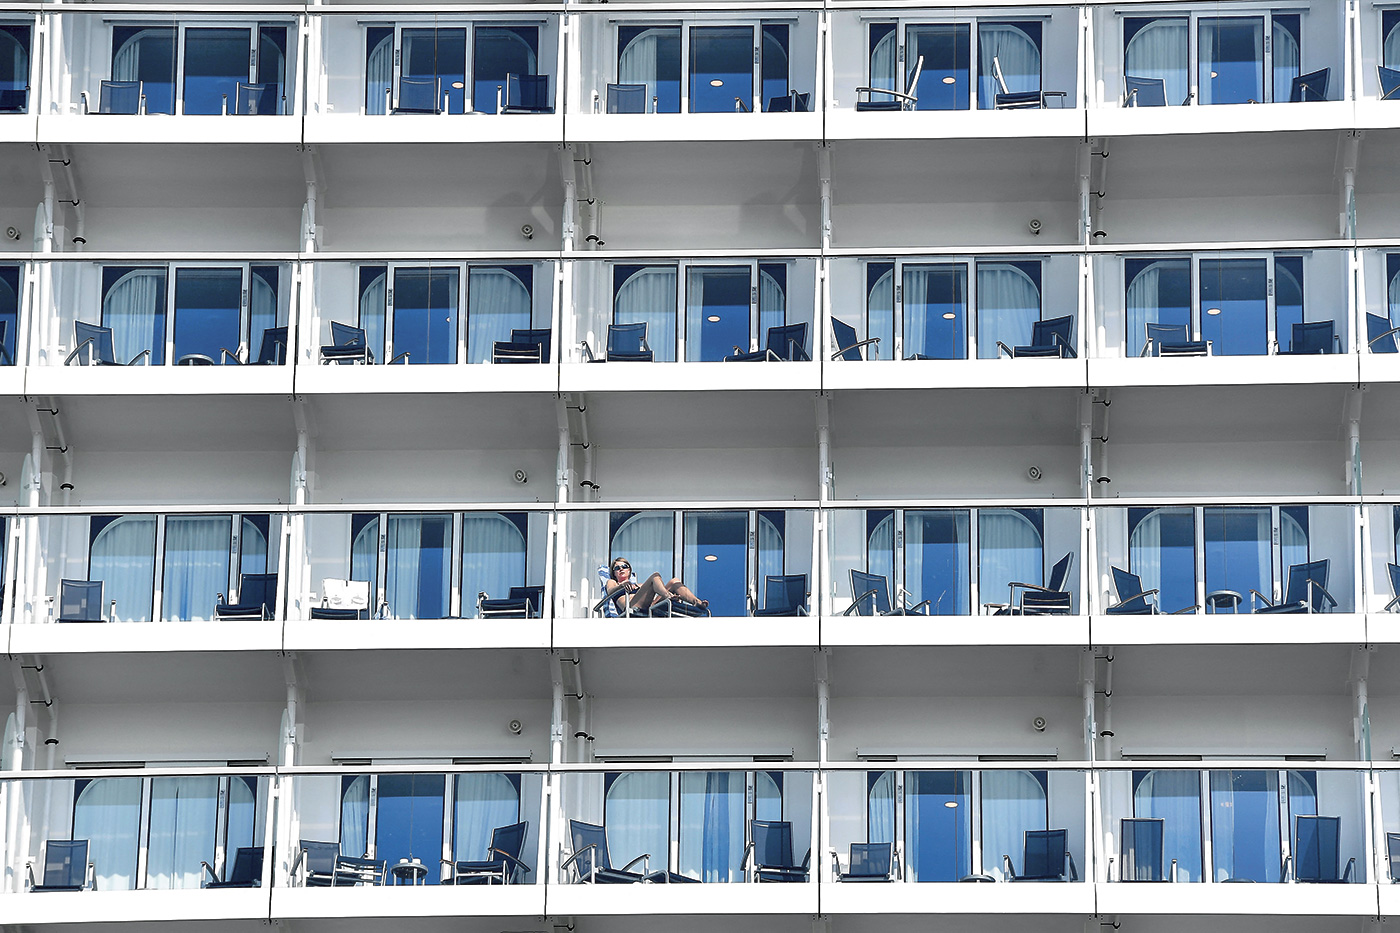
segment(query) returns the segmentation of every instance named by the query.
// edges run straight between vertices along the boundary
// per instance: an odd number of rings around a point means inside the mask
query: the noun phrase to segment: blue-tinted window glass
[[[690,75],[689,108],[691,112],[734,112],[738,107],[736,100],[742,102],[743,109],[753,108],[753,26],[697,26],[690,29]]]
[[[906,27],[905,83],[912,77],[921,56],[923,61],[915,93],[917,100],[913,106],[918,110],[964,110],[969,108],[971,99],[970,42],[971,31],[969,24],[919,24]]]
[[[1251,589],[1267,594],[1272,594],[1272,534],[1270,509],[1254,507],[1209,507],[1204,509],[1205,587],[1207,593],[1226,590],[1241,594],[1245,607],[1249,605]]]
[[[768,329],[785,325],[787,318],[787,266],[779,263],[765,263],[759,265],[759,294],[758,298],[759,330],[760,339],[766,343]],[[809,329],[807,350],[812,351],[811,341],[812,336]]]
[[[177,363],[188,356],[204,357],[217,364],[223,358],[222,349],[237,350],[241,341],[241,307],[243,274],[241,269],[185,269],[176,269],[175,296],[174,354]]]
[[[378,553],[380,529],[379,515],[371,513],[360,513],[351,515],[350,580],[370,583],[370,608],[377,611],[379,598],[378,575]]]
[[[426,884],[438,884],[440,879],[439,862],[442,854],[445,779],[444,775],[408,774],[379,775],[378,785],[375,857],[393,866],[403,859],[416,860],[427,866]]]
[[[437,96],[439,103],[446,97],[448,113],[463,113],[465,105],[465,74],[466,32],[464,28],[430,29],[403,29],[402,34],[402,77],[421,79],[438,79]]]
[[[18,345],[18,318],[20,275],[19,266],[0,266],[0,329],[3,329],[3,340],[0,340],[0,365],[15,365]]]
[[[1202,880],[1201,813],[1201,792],[1199,771],[1154,770],[1156,771],[1133,771],[1134,805],[1133,815],[1138,818],[1163,819],[1162,873],[1168,873],[1174,861],[1177,868],[1177,880],[1183,882],[1198,882]]]
[[[1179,325],[1187,329],[1183,333],[1186,339],[1192,339],[1191,292],[1191,272],[1189,259],[1126,259],[1124,264],[1126,285],[1125,302],[1127,348],[1130,356],[1139,357],[1145,344],[1147,324]]]
[[[746,512],[699,512],[685,514],[684,533],[684,562],[686,583],[698,597],[709,600],[711,614],[715,616],[742,616],[747,614],[746,596],[747,586],[747,546],[748,517]]]
[[[789,27],[785,24],[764,24],[762,28],[762,45],[761,62],[762,84],[762,105],[764,110],[768,110],[773,99],[787,96],[790,90],[789,77]]]
[[[141,824],[142,778],[104,778],[95,780],[78,780],[74,783],[73,839],[89,839],[88,860],[93,863],[95,891],[132,890],[135,881]]]
[[[1272,100],[1286,102],[1291,100],[1292,82],[1300,73],[1301,49],[1301,18],[1299,14],[1277,14],[1272,15]]]
[[[145,97],[145,109],[147,113],[174,114],[176,66],[175,42],[176,30],[172,27],[126,26],[113,26],[112,81],[142,81],[141,90]]]
[[[1044,563],[1043,534],[1043,512],[1039,509],[984,509],[979,510],[979,594],[982,602],[1000,602],[1011,597],[1010,584],[1018,583],[1042,584]]]
[[[1275,306],[1277,339],[1280,349],[1286,351],[1292,349],[1292,328],[1294,324],[1303,323],[1305,319],[1303,280],[1303,258],[1299,256],[1275,258]]]
[[[287,28],[283,26],[272,26],[264,25],[259,27],[259,43],[255,74],[256,82],[271,85],[275,90],[275,94],[278,99],[278,113],[283,114],[290,113],[286,82],[287,55]]]
[[[385,354],[386,322],[386,312],[389,276],[387,266],[361,266],[358,271],[358,327],[364,330],[366,342],[375,362],[387,362],[388,358]]]
[[[1400,326],[1400,253],[1388,253],[1386,257],[1386,298],[1389,318],[1392,326]]]
[[[184,114],[222,114],[225,101],[234,108],[237,82],[248,82],[251,53],[251,32],[245,28],[201,28],[185,30],[183,109]]]
[[[915,882],[956,882],[971,872],[971,805],[969,772],[909,772],[906,777],[905,816],[907,870]]]
[[[102,324],[113,331],[114,352],[118,362],[127,363],[143,350],[151,350],[150,364],[161,365],[165,358],[166,312],[166,269],[160,268],[108,267],[102,269],[103,288]]]
[[[869,87],[877,89],[904,91],[903,86],[896,87],[896,73],[898,65],[897,44],[897,26],[893,23],[870,23],[868,35]],[[888,95],[872,94],[872,101],[888,101],[893,99]]]
[[[165,529],[161,616],[164,621],[195,621],[212,619],[219,593],[229,593],[231,551],[232,515],[181,515],[167,517]]]
[[[28,105],[30,37],[31,26],[0,23],[0,113],[27,113]]]
[[[967,267],[962,264],[931,264],[927,265],[904,265],[903,270],[903,345],[905,359],[965,359],[967,355]]]
[[[1162,80],[1166,105],[1177,106],[1186,103],[1189,92],[1189,20],[1184,17],[1157,17],[1149,18],[1124,17],[1124,76]]]
[[[506,598],[511,587],[526,585],[527,543],[527,514],[522,512],[502,513],[468,513],[463,516],[462,545],[462,616],[477,617],[477,593],[485,593],[490,598]]]
[[[999,355],[998,341],[1012,347],[1030,345],[1035,325],[1042,317],[1041,268],[1040,261],[1017,262],[995,261],[980,261],[976,263],[977,307],[977,341],[979,358],[994,359]]]
[[[745,818],[746,774],[741,771],[685,772],[680,775],[678,861],[679,873],[709,883],[737,882],[744,879],[740,869],[745,847]]]
[[[735,346],[747,351],[750,343],[750,268],[745,266],[693,268],[688,271],[686,359],[690,361],[719,361],[732,354]]]
[[[1172,612],[1196,604],[1195,587],[1195,549],[1194,514],[1191,508],[1167,508],[1161,509],[1129,508],[1129,570],[1141,578],[1144,589],[1159,589],[1155,603],[1165,612]]]
[[[1001,92],[1001,85],[996,78],[995,68],[998,64],[1008,93],[1038,92],[1041,87],[1041,24],[1033,21],[1002,23],[978,23],[978,44],[979,76],[978,103],[979,109],[994,109],[996,93]]]
[[[391,515],[388,520],[387,543],[386,598],[391,618],[402,619],[442,619],[449,615],[450,562],[452,541],[452,518],[447,515]]]
[[[879,343],[867,345],[865,352],[867,360],[876,359],[889,360],[894,358],[894,264],[890,262],[872,262],[866,264],[866,282],[867,304],[866,310],[867,332],[865,337],[879,339]]]
[[[409,365],[453,363],[457,359],[457,317],[459,298],[459,269],[402,268],[395,270],[393,301],[393,353],[395,357],[407,352]]]
[[[1198,69],[1198,84],[1202,104],[1219,104],[1261,102],[1265,101],[1263,63],[1264,20],[1258,17],[1203,18],[1198,21],[1199,64]]]
[[[1280,880],[1281,864],[1278,773],[1273,771],[1216,771],[1211,773],[1211,808],[1212,842],[1215,882],[1237,879],[1270,884]]]
[[[681,49],[680,26],[618,26],[619,61],[618,66],[618,84],[642,84],[647,86],[647,110],[661,113],[680,113]]]
[[[783,820],[783,801],[784,773],[776,771],[762,771],[755,774],[756,788],[755,820]]]
[[[867,792],[867,842],[882,843],[896,843],[896,772],[891,771],[866,773]]]
[[[1389,9],[1382,11],[1382,66],[1393,69],[1400,68],[1400,10]]]
[[[970,542],[969,533],[970,513],[966,510],[929,510],[905,512],[905,586],[910,592],[913,605],[928,599],[930,603],[928,611],[930,615],[959,615],[968,613],[970,600],[969,577]]]
[[[232,776],[230,780],[229,797],[226,822],[225,878],[235,861],[237,848],[262,846],[263,838],[258,831],[261,827],[258,818],[262,796],[260,792],[259,778],[252,776]]]
[[[621,866],[644,854],[650,854],[649,868],[653,871],[665,869],[669,861],[670,793],[670,773],[662,772],[604,773],[604,824],[607,828],[610,861],[613,866]]]
[[[1254,259],[1203,259],[1200,263],[1200,287],[1201,329],[1203,338],[1212,341],[1214,355],[1263,355],[1268,353],[1267,289],[1267,267],[1264,258]]]
[[[218,812],[219,780],[216,776],[154,777],[151,782],[145,889],[199,889],[204,878],[201,862],[214,862]]]
[[[265,331],[277,326],[280,311],[279,296],[280,271],[278,266],[255,266],[250,267],[249,358],[255,361],[259,359]],[[291,355],[291,350],[289,346],[276,351],[282,355],[280,362],[288,362]]]
[[[511,26],[493,27],[479,26],[474,29],[473,62],[473,110],[477,112],[497,113],[498,88],[504,101],[507,74],[532,75],[538,74],[538,26]]]
[[[510,341],[513,330],[531,328],[533,268],[527,264],[504,266],[474,266],[468,269],[467,296],[467,363],[480,363],[492,360],[496,341]]]
[[[366,27],[366,88],[365,113],[373,115],[386,113],[389,95],[393,80],[394,32],[393,27]]]
[[[520,778],[519,774],[464,773],[456,775],[453,828],[453,854],[457,860],[478,860],[486,858],[494,829],[518,823],[520,816]],[[525,861],[529,864],[534,861],[526,857]]]
[[[993,770],[981,772],[982,858],[981,871],[1004,876],[1005,866],[1002,855],[1011,854],[1013,866],[1023,871],[1028,870],[1024,862],[1026,833],[1048,829],[1048,775],[1043,771]]]
[[[152,617],[154,585],[157,520],[154,516],[140,516],[94,515],[89,522],[90,545],[88,579],[103,581],[104,615],[113,615],[117,621],[149,621]]]

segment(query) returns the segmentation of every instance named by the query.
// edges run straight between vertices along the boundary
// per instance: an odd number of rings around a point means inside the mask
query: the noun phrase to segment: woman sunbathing
[[[606,573],[600,570],[605,591],[611,599],[605,606],[606,614],[610,617],[620,616],[624,603],[623,597],[627,595],[626,604],[632,611],[645,611],[657,602],[667,599],[677,600],[697,605],[703,609],[708,607],[708,601],[699,599],[678,577],[664,583],[659,573],[654,573],[640,582],[633,578],[631,564],[625,558],[615,558]]]

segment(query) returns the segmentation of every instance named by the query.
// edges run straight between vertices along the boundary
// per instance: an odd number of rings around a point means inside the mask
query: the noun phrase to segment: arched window
[[[1147,20],[1128,18],[1125,22],[1125,75],[1142,78],[1155,78],[1163,80],[1166,100],[1169,105],[1180,105],[1185,101],[1189,92],[1188,80],[1189,28],[1186,18],[1167,18]]]
[[[92,537],[88,572],[90,579],[104,581],[104,614],[115,601],[115,614],[118,621],[151,621],[155,565],[156,517],[133,516],[95,516],[91,519]]]
[[[1040,25],[1036,23],[980,23],[978,29],[979,84],[979,109],[994,109],[995,95],[1001,90],[994,73],[994,61],[998,64],[1008,92],[1013,93],[1040,91],[1041,85]]]
[[[505,598],[510,587],[525,585],[527,552],[526,513],[466,513],[463,518],[462,543],[462,616],[471,618],[476,616],[476,594],[483,592],[493,598]]]
[[[389,277],[385,267],[360,267],[360,276],[358,317],[358,326],[365,331],[366,343],[377,362],[387,362],[384,353],[387,283]]]
[[[468,294],[467,341],[468,363],[480,363],[492,359],[495,341],[509,341],[512,329],[526,329],[530,328],[532,303],[529,285],[532,280],[532,269],[528,265],[502,267],[472,267],[468,273]]]
[[[761,582],[768,575],[780,575],[784,573],[785,559],[784,533],[786,513],[778,511],[770,512],[765,511],[758,514],[758,577]]]
[[[1202,880],[1201,813],[1201,792],[1199,772],[1186,770],[1155,770],[1133,772],[1133,816],[1163,820],[1163,865],[1168,866],[1175,860],[1177,867],[1177,879],[1182,882],[1198,882]]]
[[[146,113],[174,114],[176,68],[175,27],[147,27],[113,26],[112,81],[141,81]]]
[[[474,85],[473,111],[495,114],[498,86],[504,92],[507,74],[534,75],[538,73],[537,57],[538,27],[512,26],[477,26],[474,31],[473,74]]]
[[[28,110],[29,64],[29,45],[30,27],[22,25],[5,23],[0,25],[0,113],[22,113]]]
[[[882,511],[867,512],[867,559],[866,572],[886,577],[892,598],[897,599],[893,577],[894,563],[894,541],[895,517],[893,511]]]
[[[745,845],[746,773],[741,771],[713,771],[709,772],[683,772],[680,776],[680,828],[678,844],[678,867],[681,874],[707,883],[742,881],[741,865]]]
[[[1040,265],[1035,262],[978,262],[977,267],[977,330],[978,358],[995,359],[998,355],[998,341],[1011,346],[1024,345],[1030,342],[1035,322],[1041,319]]]
[[[680,28],[675,26],[653,27],[618,27],[619,52],[618,69],[618,82],[622,84],[642,84],[646,86],[646,98],[649,110],[655,98],[655,112],[676,113],[680,112],[681,43]]]
[[[658,870],[664,866],[668,858],[670,829],[670,773],[662,771],[652,772],[606,773],[604,777],[604,823],[608,828],[609,855],[613,865],[624,865],[646,852],[652,854],[652,863]]]
[[[1141,578],[1144,589],[1158,589],[1157,604],[1168,613],[1195,603],[1195,546],[1194,511],[1189,508],[1138,509],[1129,508],[1129,570]]]
[[[982,509],[979,513],[979,595],[982,602],[1000,602],[1010,594],[1009,585],[1013,582],[1040,584],[1043,580],[1044,559],[1042,537],[1043,520],[1040,510]]]
[[[894,278],[893,263],[872,263],[867,265],[867,305],[866,309],[867,337],[879,338],[879,343],[869,345],[866,351],[866,359],[894,359]]]
[[[342,777],[340,833],[339,842],[341,854],[350,857],[365,857],[368,853],[368,830],[370,778],[366,775]]]
[[[894,843],[896,828],[896,775],[894,771],[867,772],[867,841],[875,843]]]
[[[981,773],[982,845],[983,871],[999,876],[1003,874],[1004,866],[1000,856],[1010,854],[1015,865],[1022,862],[1024,847],[1023,841],[1025,832],[1046,829],[1048,816],[1048,773],[1039,771],[985,771]]]
[[[150,363],[158,366],[164,362],[166,322],[166,270],[153,268],[137,269],[118,269],[104,268],[104,294],[102,306],[102,323],[113,331],[114,352],[118,362],[125,363],[133,359],[143,350],[151,350]]]
[[[393,81],[393,62],[394,40],[392,28],[368,27],[367,32],[366,85],[365,113],[372,115],[385,115],[388,99],[388,93]]]
[[[1387,256],[1387,264],[1389,275],[1386,293],[1389,318],[1392,326],[1400,326],[1400,254],[1392,254]]]
[[[494,829],[518,822],[520,817],[520,776],[516,774],[482,773],[464,773],[456,776],[453,827],[453,854],[457,860],[479,860],[485,858]]]
[[[618,266],[614,268],[615,283],[613,324],[647,323],[647,341],[653,352],[655,362],[673,362],[676,356],[676,320],[678,277],[676,268],[665,266]]]
[[[613,531],[610,555],[612,560],[623,556],[632,567],[634,577],[644,579],[653,572],[659,572],[665,580],[675,576],[674,555],[674,517],[672,512],[652,511],[626,515]]]
[[[1127,283],[1125,297],[1127,354],[1131,357],[1139,357],[1145,345],[1147,324],[1173,325],[1181,329],[1181,340],[1191,340],[1191,281],[1190,260],[1184,259],[1148,260],[1128,259],[1123,266]]]
[[[142,792],[142,780],[138,778],[103,778],[90,781],[77,781],[73,821],[73,839],[90,839],[89,858],[94,863],[96,891],[133,889],[136,875]]]
[[[350,576],[352,580],[370,582],[370,610],[377,610],[378,591],[379,516],[371,514],[357,514],[352,517],[352,539],[350,555],[351,572]]]

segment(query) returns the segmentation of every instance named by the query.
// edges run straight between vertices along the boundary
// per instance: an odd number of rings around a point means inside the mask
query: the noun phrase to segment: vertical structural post
[[[5,770],[16,772],[23,770],[23,761],[26,736],[29,695],[20,660],[10,662],[16,690],[16,706],[13,716],[13,735],[10,747],[4,750],[5,757],[4,766]],[[19,892],[20,879],[18,861],[18,842],[21,824],[25,822],[21,810],[23,795],[16,792],[16,785],[11,785],[6,795],[6,824],[8,828],[7,851],[12,856],[5,864],[5,891]]]
[[[815,818],[810,822],[816,829],[817,837],[810,842],[813,855],[812,868],[819,880],[829,880],[823,875],[829,862],[826,856],[830,838],[829,805],[825,797],[825,786],[826,768],[829,758],[830,649],[821,648],[815,652],[815,673],[817,697],[817,708],[818,770],[814,776],[813,789],[813,805],[816,809]]]
[[[1364,391],[1364,387],[1356,386],[1349,391],[1346,402],[1345,415],[1347,436],[1344,457],[1344,473],[1349,495],[1358,496],[1362,494],[1362,464],[1360,442],[1360,421]]]
[[[1081,651],[1079,676],[1081,688],[1085,759],[1089,765],[1086,775],[1086,824],[1089,843],[1086,859],[1089,863],[1086,867],[1087,880],[1100,880],[1097,857],[1102,837],[1100,811],[1098,774],[1094,767],[1097,726],[1094,710],[1095,684],[1095,650],[1091,647]]]
[[[567,504],[569,499],[570,456],[571,435],[568,410],[569,396],[561,393],[555,400],[558,437],[558,449],[556,470],[557,500],[558,504]]]
[[[818,143],[820,198],[821,246],[824,255],[830,250],[832,237],[831,196],[831,149],[827,143]]]
[[[1094,223],[1094,212],[1091,206],[1092,140],[1086,140],[1079,145],[1077,153],[1077,172],[1079,187],[1079,223],[1078,238],[1081,246],[1087,248],[1091,242]]]
[[[1352,130],[1343,138],[1341,158],[1343,185],[1339,218],[1339,233],[1343,238],[1356,239],[1355,189],[1356,173],[1360,141],[1364,134],[1359,130]]]

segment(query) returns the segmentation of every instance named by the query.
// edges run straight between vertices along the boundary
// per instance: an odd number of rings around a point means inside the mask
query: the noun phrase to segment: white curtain
[[[870,54],[870,87],[891,90],[907,90],[902,86],[896,88],[897,50],[897,30],[891,30],[877,40]],[[872,95],[872,100],[878,101],[891,99],[886,95]]]
[[[742,881],[738,871],[745,847],[745,772],[686,772],[681,774],[680,801],[679,873],[709,883]]]
[[[368,854],[369,777],[364,774],[355,778],[344,791],[341,800],[340,843],[340,854],[351,857],[363,857]]]
[[[993,359],[998,355],[997,340],[1012,346],[1029,344],[1034,324],[1041,316],[1041,299],[1040,292],[1033,279],[1019,267],[1004,263],[978,263],[977,268],[978,358]]]
[[[1290,99],[1292,82],[1300,73],[1300,52],[1298,43],[1293,34],[1281,22],[1275,21],[1272,26],[1272,51],[1273,101],[1285,102]]]
[[[639,513],[626,520],[613,537],[610,560],[625,559],[633,569],[633,576],[640,581],[657,571],[667,581],[674,575],[674,516],[672,512],[655,511]]]
[[[391,87],[393,78],[393,34],[383,37],[367,57],[366,76],[366,113],[372,115],[381,115],[386,113],[387,89]]]
[[[1281,542],[1281,574],[1286,575],[1288,568],[1294,565],[1308,562],[1309,557],[1308,534],[1296,518],[1285,509],[1281,511],[1280,520]],[[1286,576],[1280,578],[1286,581]]]
[[[1199,20],[1199,56],[1198,79],[1200,104],[1215,104],[1211,74],[1217,71],[1215,50],[1218,31],[1222,29],[1233,29],[1237,24],[1229,19]],[[1251,18],[1254,44],[1251,61],[1256,63],[1256,81],[1262,81],[1263,43],[1263,29],[1262,20]],[[1253,96],[1256,101],[1262,99],[1263,90],[1261,86]],[[1245,88],[1237,87],[1232,89],[1232,96],[1237,96]],[[1245,100],[1230,100],[1225,102],[1241,103]],[[1283,99],[1287,99],[1287,87]]]
[[[924,354],[927,348],[928,318],[930,311],[927,301],[929,278],[934,272],[933,267],[921,267],[905,265],[903,269],[903,353],[906,359],[917,354]]]
[[[770,328],[783,326],[786,322],[786,301],[783,289],[769,272],[759,271],[759,330],[761,346],[766,341],[767,333]]]
[[[155,517],[123,516],[106,525],[92,541],[89,569],[90,579],[104,581],[104,603],[115,601],[116,618],[121,621],[147,621],[151,620],[154,582],[156,523]]]
[[[1215,881],[1222,882],[1230,878],[1246,878],[1262,884],[1280,881],[1281,868],[1278,799],[1278,776],[1276,771],[1225,771],[1210,772],[1212,850]]]
[[[531,295],[519,278],[513,273],[501,268],[473,267],[468,274],[468,363],[480,363],[492,359],[494,341],[509,341],[512,328],[527,329],[531,322]]]
[[[386,597],[391,619],[443,618],[448,608],[448,589],[450,585],[451,535],[451,520],[435,515],[394,515],[389,517],[387,537]],[[425,532],[430,525],[438,525],[442,534],[442,544],[431,549],[425,545]],[[435,575],[440,584],[436,594],[424,592],[424,587]]]
[[[117,362],[125,364],[143,350],[152,350],[151,363],[161,363],[164,357],[164,307],[161,301],[166,279],[166,271],[162,269],[137,269],[125,274],[114,283],[103,299],[102,320],[104,325],[112,329],[114,349]]]
[[[359,306],[359,327],[365,330],[367,345],[374,355],[376,362],[387,362],[384,352],[387,271],[376,276],[361,292]]]
[[[526,572],[526,541],[516,524],[500,513],[467,514],[463,518],[462,544],[463,562],[461,587],[462,597],[462,616],[476,617],[476,595],[481,591],[493,598],[506,598],[510,587],[524,585]]]
[[[263,331],[277,326],[278,308],[277,292],[273,286],[259,274],[250,274],[250,342],[248,356],[249,360],[256,360],[261,349]],[[290,362],[290,351],[286,354]]]
[[[1189,28],[1187,19],[1158,19],[1141,28],[1127,44],[1125,51],[1125,74],[1135,77],[1163,79],[1166,102],[1173,106],[1183,103],[1189,93],[1188,66]]]
[[[213,863],[215,852],[215,831],[217,819],[218,778],[213,776],[187,777],[158,777],[152,779],[150,829],[148,845],[147,889],[199,889],[203,874],[201,861]]]
[[[1160,303],[1160,283],[1162,268],[1161,263],[1156,263],[1139,271],[1128,286],[1125,301],[1126,308],[1128,353],[1130,357],[1137,357],[1142,351],[1146,338],[1145,326],[1149,323],[1159,323]]]
[[[650,854],[648,866],[650,871],[667,870],[669,859],[669,835],[670,773],[662,771],[619,774],[607,789],[605,799],[605,818],[611,866],[620,868],[642,854]],[[640,863],[634,870],[641,871]]]
[[[1163,819],[1163,872],[1169,872],[1172,859],[1177,861],[1178,882],[1198,882],[1202,880],[1200,831],[1201,824],[1199,772],[1157,770],[1146,773],[1134,792],[1134,816],[1141,818]]]
[[[268,541],[259,527],[251,519],[243,518],[241,526],[239,573],[244,574],[258,574],[276,572],[277,563],[275,549],[269,565]],[[278,522],[279,516],[271,516],[270,521]],[[277,529],[273,528],[274,535]]]
[[[1003,855],[1009,855],[1019,871],[1024,871],[1024,832],[1046,829],[1047,813],[1046,789],[1036,775],[1028,771],[984,771],[981,775],[982,792],[983,844],[982,848],[983,870],[1001,878],[1004,874]]]
[[[261,846],[262,840],[259,830],[263,828],[260,821],[263,808],[259,807],[258,778],[235,776],[230,779],[228,819],[227,818],[226,863],[231,865],[237,849],[242,847]]]
[[[648,29],[634,37],[621,52],[619,58],[619,84],[644,84],[646,88],[646,109],[650,111],[652,98],[658,96],[658,48],[663,38],[674,37],[675,29]]]
[[[1387,290],[1388,302],[1388,315],[1392,326],[1400,325],[1400,271],[1390,279]],[[1400,35],[1400,27],[1395,31]]]
[[[18,40],[12,35],[6,32],[0,32],[0,58],[10,58],[5,68],[0,70],[0,80],[9,81],[22,88],[28,84],[28,70],[27,55],[24,49]]]
[[[351,580],[370,582],[372,615],[378,608],[378,549],[379,519],[375,518],[364,525],[356,535],[351,545]]]
[[[980,24],[978,30],[979,109],[993,109],[994,96],[1000,89],[993,70],[994,59],[998,62],[1009,93],[1039,91],[1041,84],[1041,54],[1036,42],[1021,28],[1013,24]]]
[[[1131,571],[1141,579],[1143,590],[1160,589],[1162,580],[1162,531],[1163,509],[1154,511],[1142,519],[1132,531],[1129,543],[1130,563]],[[1160,591],[1152,601],[1158,605],[1162,604]]]
[[[874,843],[892,843],[896,842],[895,809],[895,772],[887,771],[880,774],[869,787],[867,822],[867,841]]]
[[[899,606],[900,600],[893,575],[894,565],[894,517],[892,513],[881,520],[869,534],[867,545],[867,573],[883,575],[887,580],[892,606]]]
[[[1207,591],[1232,590],[1247,596],[1251,588],[1270,593],[1272,584],[1271,510],[1267,508],[1229,508],[1206,508],[1203,513],[1207,559],[1205,587]]]
[[[783,796],[780,782],[782,778],[781,772],[775,773],[761,771],[756,774],[756,792],[755,819],[764,820],[781,820],[783,815]]]
[[[137,862],[142,786],[141,778],[105,778],[94,780],[81,790],[75,803],[72,838],[90,840],[88,859],[94,863],[97,891],[133,889]]]
[[[979,593],[981,602],[1002,602],[1004,597],[1009,596],[1009,583],[1016,582],[1041,585],[1043,577],[1043,550],[1040,532],[1026,516],[1013,509],[984,509],[979,512]]]
[[[1385,67],[1394,68],[1400,65],[1400,26],[1392,28],[1384,38],[1382,63]]]
[[[675,267],[646,267],[633,274],[616,289],[613,324],[647,323],[647,340],[657,362],[676,361],[677,271]]]
[[[877,359],[888,360],[893,359],[894,349],[893,270],[881,275],[870,289],[867,299],[867,337],[880,337],[880,343],[869,345],[866,350],[866,359]],[[920,342],[917,346],[922,347],[922,330],[919,330]]]
[[[518,822],[520,808],[519,791],[506,775],[491,773],[465,773],[457,775],[455,785],[454,822],[454,858],[458,860],[480,860],[486,858],[493,830]]]
[[[166,621],[199,621],[212,619],[219,592],[228,595],[229,579],[231,516],[169,516],[166,521],[164,576],[162,591],[162,619]]]
[[[758,579],[761,584],[765,577],[784,574],[784,538],[770,519],[760,514],[758,521]]]

